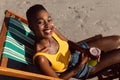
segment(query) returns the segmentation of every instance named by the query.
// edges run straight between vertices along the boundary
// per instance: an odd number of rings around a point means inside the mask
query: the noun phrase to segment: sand
[[[25,13],[27,9],[31,6],[35,4],[42,4],[45,6],[52,16],[54,20],[56,26],[61,32],[63,34],[69,39],[76,42],[98,34],[101,34],[105,36],[112,35],[119,35],[120,33],[120,9],[119,11],[120,5],[120,0],[58,0],[50,0],[52,1],[46,0],[1,0],[0,7],[0,25],[1,27],[4,16],[4,11],[6,10],[10,10],[24,17],[25,17]]]

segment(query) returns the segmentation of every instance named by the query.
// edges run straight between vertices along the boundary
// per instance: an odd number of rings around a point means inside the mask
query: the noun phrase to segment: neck
[[[46,47],[50,46],[51,42],[50,44],[51,40],[51,38],[36,38],[37,45],[38,44],[40,44]]]
[[[37,36],[35,36],[35,41],[38,43],[42,41],[48,41],[49,39],[50,38],[45,38]]]

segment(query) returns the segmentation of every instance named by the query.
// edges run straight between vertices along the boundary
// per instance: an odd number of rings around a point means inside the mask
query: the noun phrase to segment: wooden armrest
[[[52,77],[39,74],[28,72],[23,71],[19,70],[12,69],[10,68],[0,67],[0,74],[3,75],[15,77],[27,79],[34,80],[63,80],[61,79]]]

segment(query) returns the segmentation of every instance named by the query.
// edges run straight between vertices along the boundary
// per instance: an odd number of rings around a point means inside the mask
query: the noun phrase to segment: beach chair
[[[32,61],[32,57],[34,52],[33,49],[34,39],[34,35],[28,27],[28,25],[27,20],[20,16],[8,10],[6,10],[5,13],[5,17],[0,34],[0,80],[32,80],[60,80],[60,79],[48,76],[42,75],[41,75],[39,71],[40,71],[37,67],[33,65]],[[81,40],[88,42],[93,41],[102,37],[102,34],[91,37],[85,40]],[[100,76],[103,74],[99,74],[96,76]],[[12,77],[9,77],[10,76]]]
[[[5,11],[5,16],[4,20],[0,34],[0,77],[1,75],[0,80],[60,80],[60,79],[48,76],[42,75],[41,75],[37,69],[33,64],[32,61],[32,57],[34,52],[33,49],[34,39],[34,35],[30,30],[27,25],[27,20],[12,12],[8,10]],[[36,68],[36,72],[35,70]],[[9,77],[10,76],[12,77]]]

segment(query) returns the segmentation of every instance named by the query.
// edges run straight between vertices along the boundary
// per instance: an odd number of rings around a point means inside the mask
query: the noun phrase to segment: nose
[[[45,28],[48,28],[49,27],[49,23],[45,23]]]
[[[51,26],[51,23],[49,22],[45,22],[45,27],[47,28]]]

